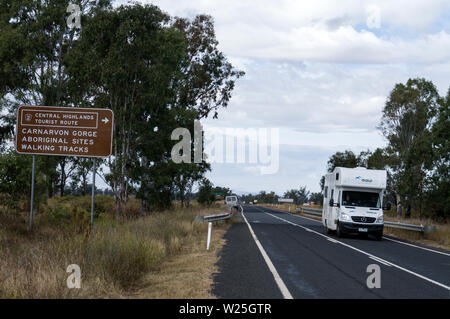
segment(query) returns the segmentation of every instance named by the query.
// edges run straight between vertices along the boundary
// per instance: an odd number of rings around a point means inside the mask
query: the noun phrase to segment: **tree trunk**
[[[55,188],[56,183],[54,179],[53,178],[52,176],[50,179],[49,194],[49,198],[52,198],[54,196],[54,192],[56,187]]]
[[[423,207],[423,185],[424,173],[422,169],[420,174],[421,178],[420,183],[419,203],[419,219],[422,219]]]
[[[120,197],[118,197],[115,193],[115,198],[116,208],[115,217],[118,221],[119,220],[121,211],[121,206]]]
[[[396,194],[396,198],[397,204],[396,209],[397,213],[397,217],[402,217],[402,213],[401,198],[399,194]]]
[[[49,182],[49,178],[47,174],[46,176],[44,173],[44,177],[46,185],[46,195],[47,199],[49,199],[51,194],[51,189],[50,191],[51,185],[51,179]]]
[[[142,198],[140,201],[140,212],[143,217],[145,214],[144,205],[144,201]]]
[[[61,172],[60,189],[60,196],[63,197],[64,195],[64,189],[66,181],[66,179],[64,167],[65,165],[63,166],[61,162]]]
[[[83,181],[82,184],[83,184],[82,191],[82,195],[85,196],[86,196],[87,192],[87,174],[85,174],[85,171],[83,171],[82,176]]]
[[[184,207],[185,199],[185,186],[184,184],[180,184],[179,187],[180,201],[180,205],[182,209]]]
[[[410,218],[411,216],[411,204],[408,203],[408,204],[405,211],[405,218]]]

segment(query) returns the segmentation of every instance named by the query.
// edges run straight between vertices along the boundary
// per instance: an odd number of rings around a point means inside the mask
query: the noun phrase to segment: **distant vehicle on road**
[[[230,195],[232,196],[226,196],[225,201],[225,202],[228,207],[235,208],[238,210],[239,210],[239,204],[238,197],[234,195]]]
[[[375,236],[377,240],[381,240],[383,233],[384,220],[382,207],[383,195],[386,185],[386,170],[373,170],[360,167],[354,168],[350,168],[336,167],[332,173],[326,174],[325,178],[324,197],[322,215],[322,223],[326,227],[328,234],[332,231],[336,231],[337,236],[340,237],[345,234],[371,234]],[[390,209],[390,202],[385,209]]]

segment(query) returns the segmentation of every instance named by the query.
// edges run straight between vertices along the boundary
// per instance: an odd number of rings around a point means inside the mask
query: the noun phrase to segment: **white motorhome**
[[[226,205],[230,207],[230,208],[234,208],[238,209],[239,208],[238,204],[239,205],[238,197],[234,195],[230,196],[226,196],[225,201]]]
[[[335,231],[340,238],[343,234],[373,234],[379,241],[382,238],[384,222],[383,217],[383,194],[386,187],[386,179],[387,175],[385,170],[375,170],[358,167],[356,168],[350,168],[336,167],[333,172],[325,175],[324,199],[323,203],[322,222],[328,232]],[[389,203],[387,209],[389,209]]]

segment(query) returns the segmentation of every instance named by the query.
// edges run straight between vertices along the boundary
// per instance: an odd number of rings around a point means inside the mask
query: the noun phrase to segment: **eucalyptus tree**
[[[450,87],[446,96],[447,97],[441,99],[441,101],[436,119],[431,129],[432,139],[433,170],[429,177],[428,184],[428,204],[432,209],[435,216],[442,219],[446,219],[450,218],[450,139]]]
[[[0,0],[0,109],[2,113],[0,120],[0,142],[12,138],[17,106],[23,105],[74,106],[84,105],[74,100],[65,61],[73,46],[80,34],[81,25],[73,25],[68,22],[71,14],[68,1],[60,0],[45,1],[41,0]],[[55,178],[59,178],[60,190],[62,196],[68,173],[65,170],[72,158],[39,156],[38,161],[43,163],[45,180],[47,187],[47,195],[51,196],[54,192]],[[110,1],[106,0],[94,1],[82,0],[71,2],[80,9],[81,21],[95,14],[96,10],[110,7]]]
[[[187,163],[179,166],[171,160],[171,150],[175,143],[170,139],[172,131],[178,127],[190,127],[195,119],[206,117],[212,110],[216,117],[218,108],[227,106],[235,80],[243,73],[234,69],[218,49],[211,16],[200,16],[191,20],[171,17],[155,6],[134,4],[111,9],[98,10],[95,15],[85,20],[80,35],[67,61],[75,96],[88,98],[92,106],[111,108],[115,114],[113,155],[107,162],[110,172],[104,178],[114,191],[116,206],[116,216],[120,215],[122,206],[126,204],[131,186],[137,184],[137,196],[144,201],[153,203],[161,209],[169,206],[172,193],[177,189],[184,189],[200,178],[209,167],[204,163]]]
[[[380,128],[388,143],[387,150],[391,159],[391,164],[394,174],[395,186],[398,208],[402,206],[406,208],[405,216],[409,217],[413,206],[416,206],[421,214],[423,207],[424,182],[428,171],[431,167],[431,126],[438,107],[440,98],[436,88],[433,83],[424,79],[408,79],[406,84],[400,83],[395,85],[388,98],[383,110]],[[397,214],[402,214],[399,208]]]

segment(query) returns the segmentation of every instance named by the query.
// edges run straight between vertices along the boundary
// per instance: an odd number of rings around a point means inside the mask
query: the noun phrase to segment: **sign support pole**
[[[30,209],[30,230],[32,229],[33,223],[33,219],[34,201],[34,193],[35,175],[35,155],[32,155],[32,171],[31,190]]]
[[[94,158],[93,161],[93,179],[92,186],[91,205],[91,228],[93,231],[94,223],[94,206],[95,190],[95,186],[96,168],[96,158]]]
[[[208,228],[207,243],[207,250],[209,250],[210,246],[211,236],[212,224],[210,221],[208,224]]]

